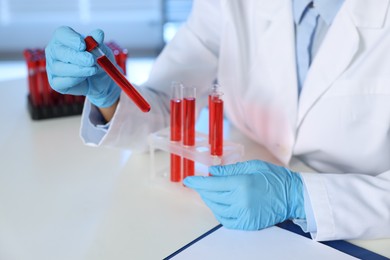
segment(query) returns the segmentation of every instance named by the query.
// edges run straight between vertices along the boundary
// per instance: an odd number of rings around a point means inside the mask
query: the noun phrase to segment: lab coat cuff
[[[301,227],[301,229],[305,232],[316,233],[317,229],[317,227],[314,216],[313,211],[307,189],[305,183],[303,186],[304,203],[304,207],[306,218],[307,219],[294,219],[293,222]]]
[[[331,206],[329,201],[328,194],[325,183],[323,178],[320,174],[312,173],[300,173],[306,190],[305,204],[306,202],[310,204],[311,212],[309,211],[306,212],[307,216],[307,224],[306,228],[311,235],[314,240],[322,240],[328,237],[334,237],[335,231],[335,226]],[[305,210],[309,208],[309,205],[305,205]]]
[[[81,124],[80,134],[82,139],[85,144],[93,146],[98,146],[106,135],[110,126],[110,123],[105,123],[104,119],[100,112],[96,106],[92,105],[88,99],[86,99],[83,110]]]

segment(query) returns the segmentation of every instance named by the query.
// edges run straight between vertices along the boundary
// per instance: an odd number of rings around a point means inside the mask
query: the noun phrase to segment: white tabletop
[[[187,189],[170,190],[152,182],[150,178],[150,154],[133,154],[128,151],[103,148],[94,148],[83,145],[79,136],[80,116],[36,121],[30,119],[26,106],[27,83],[23,78],[0,82],[0,107],[2,115],[0,142],[1,151],[0,164],[0,259],[56,260],[67,259],[162,259],[218,224],[207,207],[205,207],[195,192]],[[246,139],[237,132],[233,130],[230,136],[231,140],[238,140],[245,145],[245,159],[261,158],[274,161],[265,150]],[[352,241],[356,244],[390,257],[390,240],[377,240],[375,241]],[[157,164],[167,163],[167,153],[159,152],[156,157]],[[298,163],[291,167],[301,169],[302,165]]]

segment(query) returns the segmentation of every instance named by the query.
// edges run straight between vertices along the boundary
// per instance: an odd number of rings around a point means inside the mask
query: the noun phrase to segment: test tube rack
[[[228,141],[224,141],[223,152],[223,156],[212,156],[210,153],[210,146],[208,142],[208,135],[202,133],[196,132],[195,142],[195,146],[186,147],[180,142],[176,142],[170,141],[170,128],[166,128],[157,132],[150,134],[148,139],[151,161],[151,181],[163,186],[168,186],[172,188],[177,187],[182,187],[181,182],[177,183],[170,182],[170,176],[169,165],[157,170],[155,154],[156,150],[160,150],[172,154],[172,153],[191,160],[195,161],[196,164],[200,164],[200,167],[196,167],[195,175],[200,175],[207,176],[208,172],[207,170],[208,166],[232,164],[240,161],[244,154],[244,147],[240,144]]]
[[[50,87],[47,76],[46,67],[45,50],[38,48],[34,49],[25,49],[23,53],[28,71],[28,86],[27,105],[30,116],[33,120],[37,120],[61,117],[76,115],[80,115],[82,113],[85,97],[83,96],[77,96],[57,93]],[[121,47],[113,41],[110,41],[105,44],[113,51],[116,62],[123,71],[126,75],[126,70],[127,50]]]

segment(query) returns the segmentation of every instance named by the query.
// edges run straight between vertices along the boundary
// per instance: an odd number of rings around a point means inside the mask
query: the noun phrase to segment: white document
[[[235,259],[243,259],[247,260],[256,259],[295,259],[299,260],[308,259],[324,260],[353,259],[358,259],[332,248],[297,234],[277,227],[273,227],[259,231],[244,231],[230,230],[222,227],[202,239],[170,259],[178,260],[182,259],[188,260],[203,259],[201,260],[222,259],[226,260]]]

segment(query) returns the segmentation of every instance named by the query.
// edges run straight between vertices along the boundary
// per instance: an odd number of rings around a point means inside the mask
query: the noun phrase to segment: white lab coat
[[[148,133],[158,130],[168,125],[169,85],[174,80],[197,86],[199,103],[206,104],[205,94],[216,77],[223,88],[226,114],[233,124],[256,142],[263,144],[284,163],[288,163],[292,155],[297,156],[310,166],[323,174],[302,173],[318,231],[311,236],[318,240],[390,237],[390,29],[389,0],[346,0],[333,22],[310,68],[298,102],[293,20],[291,0],[199,0],[194,2],[193,12],[187,23],[158,58],[143,92],[152,104],[152,111],[147,115],[139,111],[125,95],[121,100],[108,132],[98,144],[142,149]]]

